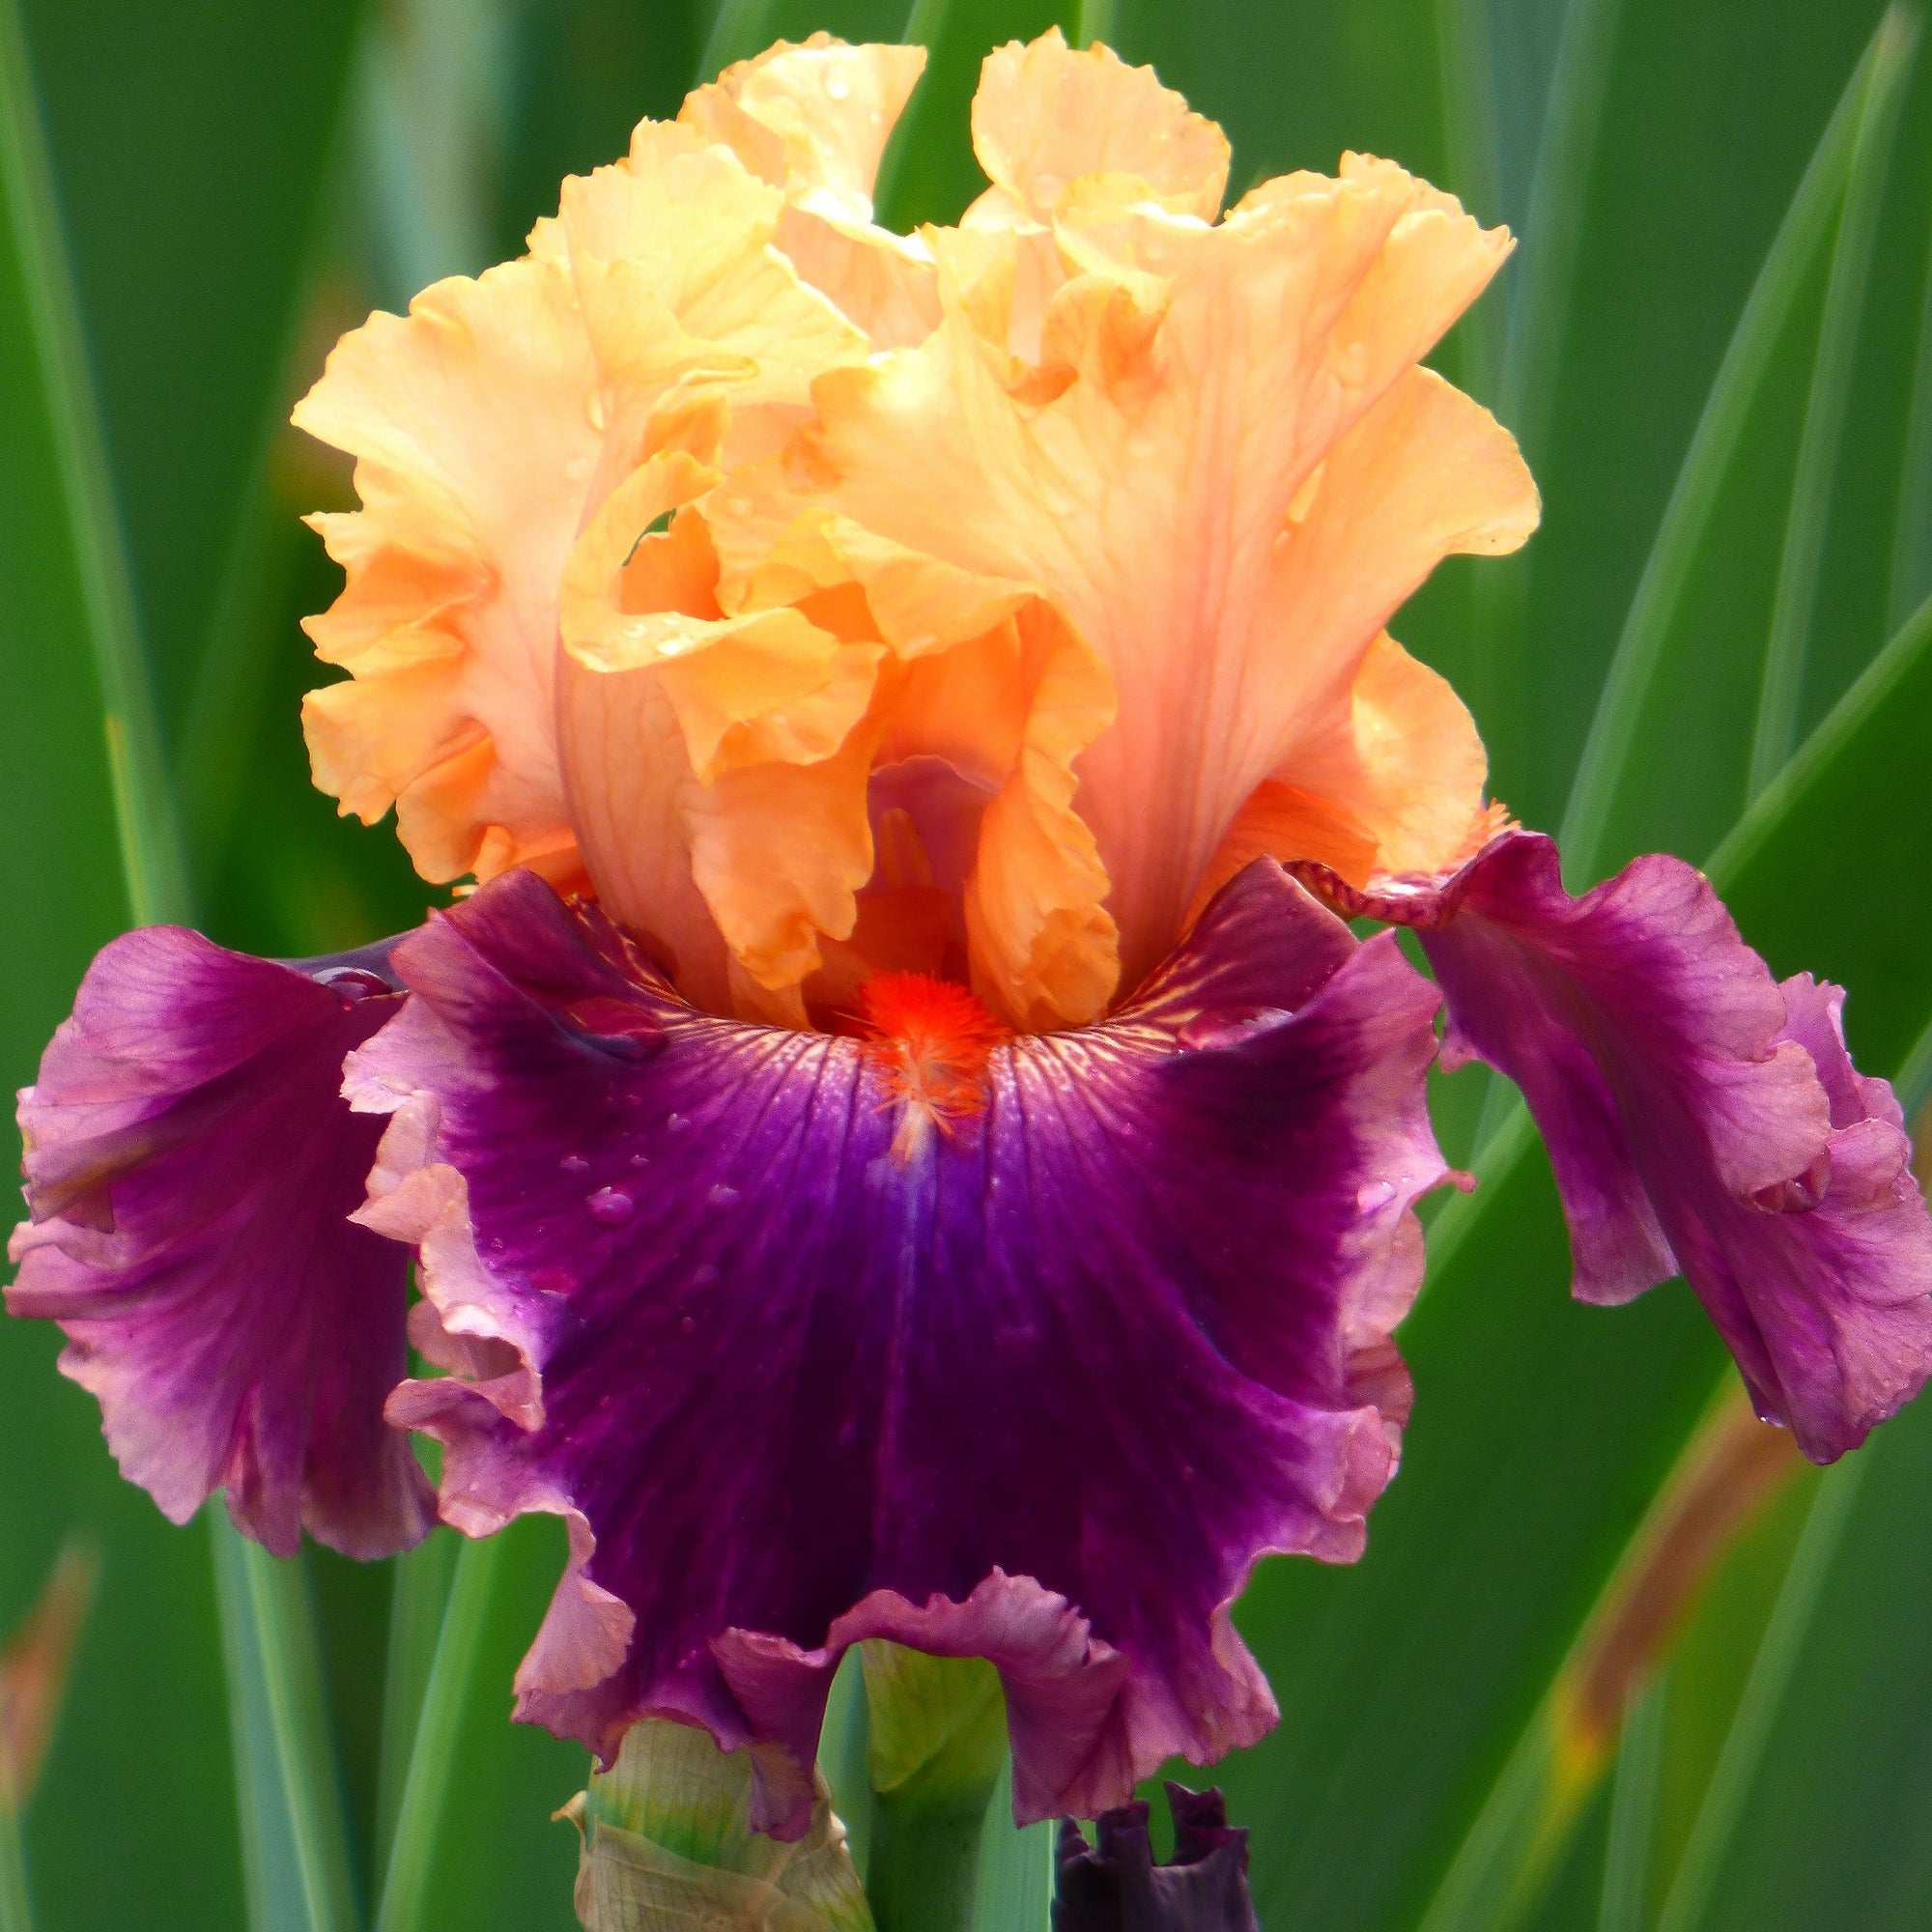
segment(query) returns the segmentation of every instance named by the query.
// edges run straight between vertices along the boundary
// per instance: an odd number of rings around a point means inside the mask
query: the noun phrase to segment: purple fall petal
[[[1165,1787],[1176,1829],[1174,1857],[1163,1865],[1154,1861],[1149,1831],[1149,1806],[1138,1802],[1103,1814],[1096,1822],[1097,1846],[1091,1846],[1071,1819],[1063,1822],[1057,1853],[1053,1932],[1259,1932],[1247,1883],[1247,1831],[1228,1828],[1223,1796],[1216,1788],[1199,1794],[1171,1781]]]
[[[303,1528],[352,1556],[378,1557],[417,1541],[434,1520],[433,1499],[405,1439],[383,1422],[383,1400],[407,1369],[403,1331],[408,1255],[346,1218],[361,1202],[379,1125],[352,1113],[339,1094],[343,1058],[402,1007],[382,948],[291,966],[228,952],[185,928],[160,926],[123,935],[98,955],[19,1105],[30,1215],[9,1244],[19,1274],[6,1293],[10,1313],[57,1320],[69,1338],[61,1368],[100,1401],[105,1435],[123,1470],[179,1522],[220,1488],[239,1527],[277,1553],[293,1553]]]
[[[1362,1548],[1365,1512],[1391,1475],[1409,1385],[1388,1338],[1420,1277],[1414,1198],[1444,1177],[1422,1101],[1435,996],[1386,937],[1366,946],[1266,862],[1230,886],[1177,960],[1113,1023],[998,1048],[983,1115],[936,1126],[895,1154],[900,1107],[860,1041],[723,1021],[684,1008],[596,915],[572,911],[531,875],[503,877],[396,952],[412,998],[402,1017],[350,1063],[356,1105],[396,1112],[363,1219],[424,1249],[423,1350],[455,1374],[399,1389],[389,1414],[444,1441],[443,1515],[472,1535],[534,1509],[566,1518],[573,1558],[519,1681],[520,1713],[611,1753],[625,1724],[647,1713],[703,1722],[724,1746],[760,1745],[762,1824],[795,1833],[831,1674],[845,1645],[870,1635],[994,1661],[1007,1683],[1019,1817],[1105,1810],[1171,1753],[1206,1761],[1263,1733],[1276,1712],[1227,1611],[1255,1559],[1274,1550],[1350,1561]]]
[[[1748,947],[1704,877],[1676,858],[1649,854],[1577,899],[1563,891],[1554,844],[1539,835],[1508,833],[1447,880],[1359,895],[1323,877],[1317,886],[1346,909],[1416,925],[1443,987],[1452,1023],[1444,1063],[1480,1056],[1518,1082],[1547,1141],[1571,1227],[1579,1298],[1621,1301],[1680,1271],[1687,1276],[1735,1356],[1761,1415],[1789,1425],[1805,1454],[1824,1463],[1851,1448],[1922,1387],[1932,1363],[1932,1221],[1911,1173],[1901,1112],[1885,1082],[1857,1074],[1837,1025],[1843,993],[1800,975],[1780,985]]]

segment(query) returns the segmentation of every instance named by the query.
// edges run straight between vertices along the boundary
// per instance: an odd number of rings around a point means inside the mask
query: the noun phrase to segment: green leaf
[[[1053,1890],[1055,1827],[1047,1822],[1018,1829],[1012,1822],[1011,1764],[1008,1760],[994,1792],[981,1843],[971,1932],[1047,1932]]]
[[[1885,184],[1907,78],[1916,53],[1918,32],[1915,18],[1894,6],[1880,23],[1856,113],[1839,225],[1832,258],[1814,370],[1811,376],[1768,636],[1747,782],[1753,795],[1770,781],[1791,753],[1798,735],[1807,643],[1813,632],[1833,486],[1843,454],[1844,430]]]
[[[998,1674],[983,1659],[932,1657],[887,1641],[863,1645],[863,1668],[869,1717],[869,1776],[874,1796],[866,1888],[883,1932],[964,1932],[973,1916],[981,1839],[989,1826],[988,1805],[1008,1755],[1005,1702]]]
[[[78,327],[80,305],[53,194],[17,21],[9,6],[0,21],[0,70],[13,84],[0,107],[9,238],[53,458],[52,468],[81,608],[72,632],[89,646],[102,699],[109,788],[114,799],[129,906],[137,921],[188,917],[191,904],[187,872],[120,526],[100,409]],[[277,1567],[259,1548],[239,1546],[225,1523],[216,1523],[216,1597],[221,1609],[237,1771],[248,1782],[244,1814],[260,1832],[244,1848],[252,1915],[258,1923],[347,1929],[354,1918],[353,1879],[304,1577],[299,1566]]]
[[[1663,1719],[1669,1678],[1662,1672],[1643,1689],[1626,1720],[1612,1782],[1604,1882],[1597,1932],[1648,1932],[1648,1883],[1658,1799],[1658,1787],[1665,1732]]]
[[[1782,332],[1843,195],[1857,153],[1864,104],[1895,87],[1904,51],[1894,30],[1882,26],[1836,107],[1757,276],[1707,397],[1619,637],[1575,779],[1559,842],[1577,877],[1596,877],[1611,849],[1611,816],[1635,774],[1645,710],[1679,606]]]

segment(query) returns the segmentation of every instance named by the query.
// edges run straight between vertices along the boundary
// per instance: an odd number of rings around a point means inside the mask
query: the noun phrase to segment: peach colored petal
[[[1127,67],[1105,45],[1072,50],[1057,26],[1030,43],[1010,43],[988,55],[971,111],[974,148],[992,186],[968,212],[969,226],[1050,218],[1069,186],[1084,176],[1114,175],[1133,178],[1140,196],[1211,222],[1220,210],[1230,162],[1229,143],[1216,124],[1191,111],[1182,97],[1160,86],[1151,69]]]
[[[1315,861],[1352,885],[1366,887],[1373,878],[1444,872],[1467,859],[1507,821],[1500,809],[1483,803],[1487,757],[1472,719],[1449,684],[1382,632],[1365,654],[1351,689],[1345,722],[1322,742],[1305,744],[1276,777],[1261,784],[1241,808],[1196,892],[1190,921],[1221,886],[1256,857]]]
[[[760,54],[726,68],[716,81],[688,95],[677,120],[732,150],[752,174],[799,200],[822,198],[820,207],[861,220],[870,219],[872,187],[887,141],[927,61],[923,46],[888,44],[850,45],[821,31],[801,43],[780,42]]]
[[[788,487],[771,472],[724,487],[706,508],[723,567],[720,593],[732,605],[797,602],[844,582],[859,586],[879,638],[898,660],[891,677],[882,677],[871,719],[882,769],[923,757],[941,760],[984,794],[972,863],[961,882],[972,982],[989,1004],[1022,1028],[1077,1023],[1100,1012],[1119,977],[1113,922],[1104,907],[1109,883],[1091,832],[1074,806],[1073,761],[1114,715],[1111,679],[1088,646],[1029,586],[993,572],[973,572],[904,547],[844,519],[808,512],[787,526]]]
[[[311,519],[349,581],[333,608],[304,624],[324,660],[345,667],[355,681],[312,693],[303,711],[317,782],[368,823],[401,801],[403,838],[425,877],[449,880],[474,867],[486,841],[509,860],[568,834],[549,707],[554,586],[575,533],[582,488],[597,456],[598,437],[584,411],[595,378],[566,275],[554,266],[526,261],[493,270],[477,281],[444,280],[418,297],[406,319],[381,314],[344,338],[293,417],[298,427],[354,455],[361,511]]]
[[[1118,694],[1118,722],[1078,754],[1078,812],[1097,837],[1129,985],[1170,946],[1202,874],[1243,803],[1297,748],[1345,726],[1357,667],[1390,611],[1445,551],[1510,549],[1535,522],[1535,494],[1510,441],[1485,413],[1411,367],[1494,271],[1510,243],[1391,164],[1350,161],[1338,181],[1310,177],[1250,199],[1219,227],[1101,195],[1069,210],[1054,231],[1077,270],[1045,302],[1032,377],[1015,377],[1012,341],[987,335],[976,287],[947,286],[947,320],[920,348],[825,376],[814,390],[822,420],[795,470],[832,512],[900,548],[1038,592],[1109,665]]]
[[[678,120],[733,151],[750,171],[786,196],[776,242],[806,280],[828,297],[880,347],[914,343],[929,330],[938,314],[930,253],[922,241],[884,230],[873,219],[872,191],[884,147],[925,64],[923,47],[898,45],[849,45],[818,32],[802,44],[781,43],[757,57],[726,69],[718,81],[688,96]]]
[[[304,716],[318,782],[369,822],[396,805],[399,832],[424,876],[440,880],[534,864],[562,884],[579,872],[557,752],[554,698],[560,577],[581,527],[610,491],[656,448],[686,447],[702,454],[781,440],[805,409],[810,380],[830,363],[867,355],[867,337],[800,276],[773,243],[784,198],[692,128],[645,123],[623,162],[564,184],[559,216],[539,224],[526,259],[425,292],[406,319],[380,315],[345,338],[294,417],[299,426],[355,455],[361,511],[314,520],[349,581],[333,609],[307,624],[323,658],[347,668],[353,681],[312,695]]]
[[[671,437],[652,417],[676,416],[715,391],[740,411],[753,406],[802,409],[810,378],[836,362],[864,358],[870,342],[827,298],[807,286],[774,242],[784,206],[782,194],[756,179],[734,156],[685,126],[645,122],[638,126],[626,159],[564,183],[554,245],[566,255],[602,380],[597,405],[605,433],[600,496]]]
[[[691,768],[700,782],[710,784],[726,771],[768,763],[809,763],[837,752],[867,710],[882,646],[845,640],[793,606],[724,615],[715,600],[716,562],[705,572],[706,536],[701,521],[686,516],[661,534],[646,533],[659,516],[716,482],[716,475],[680,454],[654,458],[613,492],[584,533],[564,577],[560,630],[566,650],[587,668],[605,673],[655,669],[680,724]]]
[[[560,672],[566,762],[587,860],[606,905],[670,953],[685,992],[703,1003],[771,1009],[758,993],[788,995],[819,965],[818,935],[846,936],[856,917],[854,895],[872,868],[865,792],[875,732],[865,728],[883,644],[843,639],[790,605],[726,614],[717,602],[717,562],[702,519],[685,509],[717,476],[681,453],[655,457],[614,491],[580,540],[565,576],[561,607],[564,656]],[[649,527],[675,509],[668,529]]]

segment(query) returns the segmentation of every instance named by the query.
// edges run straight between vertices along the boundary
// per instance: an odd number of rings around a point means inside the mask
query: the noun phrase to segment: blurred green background
[[[1564,830],[1573,886],[1656,846],[1706,863],[1772,964],[1844,978],[1854,1048],[1918,1106],[1932,1063],[1932,815],[1923,800],[1932,680],[1932,73],[1916,7],[1819,0],[1120,0],[1055,11],[1040,0],[321,0],[304,8],[184,0],[163,8],[0,0],[6,196],[0,242],[0,778],[10,847],[0,1051],[21,1084],[93,951],[128,921],[102,705],[132,719],[131,779],[165,775],[198,923],[230,946],[300,955],[415,923],[428,898],[389,836],[342,823],[307,782],[296,701],[316,675],[296,622],[333,596],[334,576],[297,516],[345,498],[345,467],[284,427],[335,334],[432,279],[512,254],[564,174],[603,161],[721,61],[813,29],[929,43],[935,59],[884,178],[889,219],[951,216],[974,187],[963,111],[984,49],[1055,20],[1150,62],[1233,135],[1236,185],[1359,148],[1398,157],[1520,236],[1517,260],[1435,358],[1518,431],[1546,496],[1544,529],[1518,558],[1447,565],[1396,629],[1469,696],[1492,751],[1496,789],[1527,822]],[[1825,1477],[1778,1463],[1760,1510],[1723,1512],[1708,1561],[1651,1564],[1668,1607],[1661,1636],[1619,1611],[1698,1459],[1726,1440],[1729,1371],[1680,1283],[1616,1315],[1574,1307],[1546,1165],[1477,1074],[1439,1084],[1452,1155],[1483,1146],[1484,1189],[1435,1217],[1430,1289],[1405,1334],[1420,1393],[1406,1462],[1354,1571],[1266,1565],[1240,1613],[1286,1713],[1275,1737],[1219,1773],[1254,1840],[1255,1889],[1269,1932],[1896,1927],[1932,1922],[1931,1405]],[[446,1530],[398,1576],[316,1555],[270,1586],[206,1522],[177,1531],[113,1474],[91,1401],[53,1373],[58,1337],[22,1324],[0,1337],[0,1632],[20,1623],[70,1538],[89,1540],[100,1568],[61,1725],[21,1829],[42,1927],[343,1927],[373,1912],[451,1556]],[[566,1927],[575,1837],[548,1816],[582,1779],[581,1753],[506,1720],[509,1681],[561,1557],[543,1526],[521,1528],[493,1578],[447,1771],[425,1926]],[[309,1709],[266,1713],[244,1605],[281,1589],[265,1629],[318,1633]],[[1604,1719],[1577,1715],[1622,1634],[1634,1646]],[[100,637],[137,640],[136,668],[99,669]],[[297,1771],[261,1743],[266,1729],[306,1740]],[[309,1836],[347,1846],[320,1891]],[[157,743],[141,743],[140,677],[152,684]],[[1615,1712],[1642,1690],[1620,1748]]]

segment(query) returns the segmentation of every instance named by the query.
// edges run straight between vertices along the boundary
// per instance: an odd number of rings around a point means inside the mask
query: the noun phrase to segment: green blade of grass
[[[1856,148],[1861,110],[1882,69],[1896,70],[1902,53],[1895,31],[1882,22],[1834,109],[1749,293],[1691,438],[1616,644],[1573,784],[1559,840],[1577,877],[1595,877],[1603,863],[1611,810],[1634,772],[1644,703],[1726,471],[1808,266],[1821,248],[1843,197]]]
[[[1435,0],[1434,22],[1448,181],[1465,207],[1481,211],[1495,209],[1499,200],[1495,150],[1494,51],[1491,39],[1489,7],[1468,5],[1466,0]],[[1492,393],[1498,366],[1500,307],[1480,302],[1459,323],[1443,348],[1448,371],[1462,386],[1480,397]]]
[[[84,630],[100,689],[129,901],[137,922],[185,918],[192,901],[161,745],[96,399],[75,321],[77,306],[33,96],[25,43],[12,0],[0,0],[0,163],[9,243],[18,259],[55,450],[56,484],[83,599]],[[258,1674],[259,1706],[268,1712],[278,1790],[253,1796],[278,1806],[295,1846],[300,1877],[299,1922],[315,1932],[347,1932],[353,1921],[349,1860],[298,1569],[274,1574],[265,1553],[250,1547],[239,1566],[217,1562],[217,1595],[226,1624],[242,1637],[228,1645],[229,1655]],[[231,1717],[238,1717],[255,1699],[244,1687],[231,1683]],[[260,1753],[240,1749],[237,1759],[259,1765]]]
[[[63,502],[109,740],[135,809],[120,814],[130,895],[145,907],[182,908],[189,902],[188,885],[156,723],[149,674],[138,643],[133,594],[85,353],[77,330],[75,297],[15,0],[0,0],[0,167],[9,246],[17,254],[55,445],[56,486]]]
[[[1639,1695],[1625,1723],[1613,1777],[1598,1932],[1648,1932],[1646,1921],[1649,1869],[1664,1733],[1663,1715],[1668,1690],[1668,1672],[1661,1672]]]
[[[476,1666],[496,1593],[505,1544],[501,1535],[465,1543],[459,1552],[413,1735],[375,1921],[376,1932],[424,1932],[440,1922],[440,1912],[433,1903],[432,1875],[439,1832],[460,1784],[454,1760],[464,1711],[475,1693]]]
[[[924,221],[953,221],[985,185],[970,147],[969,108],[984,58],[993,47],[1012,39],[1030,40],[1057,22],[1074,43],[1098,32],[1076,0],[977,0],[970,5],[945,0],[913,0],[901,37],[927,46],[928,65],[884,156],[875,199],[881,223],[905,232]],[[1125,28],[1117,14],[1100,21],[1108,36]]]
[[[1009,1759],[991,1802],[986,1832],[982,1837],[974,1910],[970,1921],[971,1932],[1047,1932],[1051,1910],[1054,1864],[1054,1827],[1047,1822],[1020,1829],[1011,1822],[1011,1767]]]
[[[1884,187],[1918,33],[1917,20],[1895,6],[1882,18],[1856,112],[1839,224],[1832,254],[1822,320],[1779,564],[1747,771],[1748,795],[1761,790],[1786,759],[1797,740],[1807,645],[1813,627],[1833,477],[1840,460],[1853,373],[1870,277]]]
[[[1719,1864],[1747,1795],[1750,1779],[1810,1626],[1823,1582],[1841,1541],[1865,1463],[1853,1457],[1821,1483],[1770,1624],[1761,1642],[1742,1701],[1673,1884],[1657,1920],[1656,1932],[1696,1932],[1705,1925]]]
[[[1513,286],[1507,332],[1496,379],[1496,414],[1517,438],[1533,469],[1542,462],[1566,309],[1574,282],[1583,225],[1577,219],[1595,159],[1622,0],[1568,0],[1533,168],[1520,253],[1512,265]],[[1473,578],[1471,600],[1477,649],[1469,696],[1487,741],[1514,747],[1527,728],[1527,582],[1535,557],[1527,554],[1492,561]]]
[[[447,1606],[458,1550],[453,1534],[439,1531],[392,1562],[391,1604],[380,1743],[375,1865],[379,1871],[386,1868]]]
[[[1907,404],[1908,420],[1897,524],[1889,565],[1889,611],[1893,623],[1902,622],[1912,607],[1932,590],[1932,249],[1927,252],[1916,373]]]
[[[780,9],[779,0],[720,0],[702,49],[693,85],[711,82],[725,66],[755,54],[777,38],[775,27]]]

